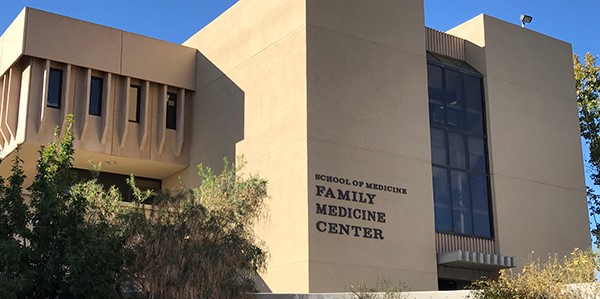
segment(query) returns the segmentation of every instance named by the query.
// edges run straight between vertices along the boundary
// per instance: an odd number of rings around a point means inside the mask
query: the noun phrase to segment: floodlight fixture
[[[531,23],[533,17],[528,15],[522,14],[521,13],[520,18],[521,24],[524,29],[526,23]]]

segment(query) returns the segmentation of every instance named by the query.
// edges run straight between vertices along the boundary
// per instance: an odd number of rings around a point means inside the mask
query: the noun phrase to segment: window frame
[[[165,117],[165,125],[166,129],[177,130],[177,120],[178,98],[178,93],[176,92],[167,92],[166,106]],[[172,99],[171,96],[174,96],[174,101],[173,99],[174,105],[170,107],[169,103]]]
[[[428,79],[428,103],[430,111],[430,119],[429,120],[430,130],[441,130],[443,133],[443,139],[445,150],[445,165],[435,163],[433,155],[432,158],[432,168],[444,169],[445,179],[449,188],[446,192],[450,195],[450,214],[452,218],[450,225],[453,228],[449,231],[445,230],[438,230],[438,226],[448,226],[445,224],[441,225],[435,224],[436,232],[486,239],[495,239],[494,217],[492,204],[489,156],[486,115],[486,108],[484,82],[484,77],[480,74],[471,69],[468,65],[464,68],[442,63],[441,59],[430,59],[431,53],[428,53],[427,65],[429,73],[429,65],[440,68],[442,78],[443,108],[443,123],[437,123],[431,119],[431,104],[438,105],[439,99],[434,99],[432,104],[431,93],[429,90],[429,76]],[[464,233],[458,232],[454,218],[456,210],[452,188],[452,171],[457,171],[466,174],[467,180],[469,187],[469,213],[471,229],[470,232]],[[452,128],[447,125],[448,111],[447,104],[446,71],[448,70],[461,74],[463,101],[462,108],[457,110],[462,111],[465,123],[464,128]],[[471,76],[479,79],[479,84],[481,107],[482,132],[471,132],[469,126],[468,121],[467,76]],[[475,218],[476,211],[475,204],[475,191],[472,183],[475,177],[485,177],[485,181],[487,189],[486,199],[489,231],[489,236],[477,234]],[[465,151],[464,156],[466,167],[462,168],[456,167],[451,165],[450,148],[450,134],[456,134],[461,135],[465,145]],[[469,143],[470,139],[478,139],[483,140],[484,172],[475,171],[471,160],[472,156]],[[434,202],[436,197],[434,193]],[[431,145],[433,150],[433,142]]]
[[[142,90],[142,86],[141,84],[137,84],[131,83],[128,90],[129,94],[129,102],[127,103],[129,111],[129,112],[128,116],[127,114],[128,122],[136,123],[140,123],[141,107]],[[131,94],[131,89],[133,88],[137,90],[137,96],[135,100],[136,105],[135,106],[136,111],[135,112],[135,119],[132,120],[130,116],[131,116],[131,101],[132,103]]]
[[[62,105],[64,76],[64,72],[62,68],[50,67],[48,74],[48,89],[46,97],[46,107],[48,107],[60,110]],[[53,74],[57,73],[59,74],[59,78],[56,82],[58,83],[58,87],[57,99],[56,103],[51,102],[50,99],[53,94],[51,93],[53,80]]]
[[[102,112],[104,95],[104,91],[105,85],[104,86],[105,77],[92,75],[90,79],[90,88],[88,102],[89,106],[88,107],[88,114],[96,116],[102,116]],[[95,97],[94,88],[94,82],[100,82],[98,93],[97,91],[97,103],[94,104]]]

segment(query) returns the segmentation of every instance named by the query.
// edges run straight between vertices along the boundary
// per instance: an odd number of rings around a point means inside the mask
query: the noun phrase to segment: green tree
[[[72,168],[73,154],[73,137],[70,118],[65,136],[61,139],[41,148],[35,177],[29,190],[31,194],[27,201],[23,195],[23,183],[25,178],[21,166],[22,162],[17,151],[13,160],[12,173],[7,182],[0,183],[0,210],[2,214],[0,244],[2,250],[0,257],[0,294],[2,298],[110,298],[118,295],[120,274],[125,266],[126,243],[120,228],[108,218],[100,219],[89,215],[106,214],[98,211],[108,205],[98,204],[98,198],[108,202],[120,203],[119,193],[107,193],[97,184],[93,182],[78,184]]]
[[[200,186],[190,189],[182,188],[174,193],[164,193],[159,195],[157,199],[158,204],[145,211],[138,201],[138,214],[130,215],[136,219],[127,221],[130,225],[130,239],[135,255],[131,271],[137,285],[151,298],[243,298],[255,291],[254,276],[257,271],[264,268],[267,254],[262,244],[256,242],[253,230],[254,222],[264,214],[264,200],[267,196],[266,181],[255,176],[246,176],[242,174],[242,163],[236,168],[226,162],[221,174],[214,174],[210,168],[199,166]],[[143,200],[141,193],[137,190],[137,198]],[[146,217],[139,215],[145,213]]]
[[[253,230],[255,222],[263,215],[266,192],[266,181],[255,176],[242,174],[242,162],[237,168],[226,162],[221,174],[214,174],[208,167],[199,167],[200,186],[190,189],[182,187],[175,193],[166,192],[158,194],[153,207],[143,203],[151,195],[136,188],[132,177],[130,182],[136,198],[135,203],[122,203],[119,191],[113,187],[107,190],[94,179],[87,181],[78,181],[73,170],[73,136],[70,117],[64,138],[40,148],[35,177],[29,189],[30,195],[24,197],[23,186],[25,178],[18,149],[14,156],[11,176],[6,180],[0,178],[0,298],[115,298],[135,295],[136,290],[142,291],[140,295],[152,298],[243,298],[255,290],[254,279],[255,272],[264,268],[267,255],[263,245],[256,241]]]
[[[28,267],[29,261],[27,242],[30,236],[30,232],[27,227],[31,217],[31,214],[22,196],[22,185],[25,179],[24,173],[21,166],[22,162],[19,157],[19,148],[17,148],[15,157],[11,169],[12,173],[7,182],[2,178],[0,178],[0,298],[12,298],[23,297],[23,294],[27,293],[30,286],[31,273]]]
[[[574,73],[575,77],[577,101],[579,112],[579,118],[581,135],[585,140],[589,150],[588,168],[591,173],[591,177],[596,186],[600,185],[600,66],[596,65],[596,59],[592,54],[587,53],[582,62],[577,55],[573,55]],[[596,216],[600,215],[600,198],[593,192],[593,188],[588,186],[587,190],[589,207],[592,215]],[[592,234],[596,236],[597,245],[600,239],[600,223],[596,220],[595,225],[592,229]]]

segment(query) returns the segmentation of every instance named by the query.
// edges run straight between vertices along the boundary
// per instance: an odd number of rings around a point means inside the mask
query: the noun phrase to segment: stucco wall
[[[425,36],[422,1],[316,1],[307,1],[308,140],[310,281],[310,292],[321,292],[346,290],[360,282],[371,284],[388,279],[405,281],[415,290],[437,289],[437,283],[434,238],[434,231],[425,49]],[[321,213],[317,210],[324,205],[338,206],[337,210],[348,208],[385,213],[385,222],[340,217],[338,211]],[[348,191],[376,195],[372,204],[338,199],[338,193]],[[405,189],[407,193],[383,191],[367,187],[371,183]],[[359,230],[352,227],[349,234],[337,226],[350,225],[367,228]],[[343,178],[341,184],[317,176],[320,175]],[[332,188],[335,199],[318,188]],[[381,239],[375,232],[381,231]]]
[[[490,160],[497,243],[501,254],[517,256],[518,264],[534,250],[536,255],[543,258],[549,253],[568,254],[574,247],[587,248],[591,245],[590,240],[581,149],[572,65],[570,44],[555,39],[485,15],[481,15],[449,31],[449,33],[468,40],[467,61],[485,75],[485,81]]]
[[[276,292],[309,291],[308,285],[307,180],[306,101],[306,45],[305,10],[304,1],[256,1],[242,0],[188,40],[185,45],[197,48],[201,53],[198,58],[197,90],[193,107],[192,139],[190,168],[179,175],[190,185],[197,184],[195,165],[201,163],[220,169],[224,155],[231,160],[242,154],[247,162],[246,172],[256,173],[269,180],[268,218],[257,226],[258,236],[264,241],[270,253],[266,273],[260,273],[264,281],[263,290]]]

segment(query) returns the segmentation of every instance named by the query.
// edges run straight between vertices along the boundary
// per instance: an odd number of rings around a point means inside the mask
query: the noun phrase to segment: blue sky
[[[77,0],[0,0],[0,32],[4,30],[24,6],[28,6],[144,35],[177,43],[181,43],[237,1],[233,0],[111,0],[95,1]],[[600,47],[598,18],[600,18],[600,0],[575,0],[569,1],[523,0],[425,0],[425,13],[426,25],[444,31],[451,28],[479,14],[483,13],[518,24],[520,13],[532,15],[535,19],[527,27],[531,29],[572,43],[574,52],[580,55],[588,51],[600,56]]]
[[[156,38],[180,44],[236,2],[235,0],[105,0],[101,1],[71,0],[0,0],[0,32],[4,31],[24,6],[28,6]],[[539,0],[425,0],[425,21],[427,26],[440,30],[445,31],[482,13],[487,14],[512,23],[519,24],[519,16],[523,13],[533,16],[533,22],[526,28],[572,43],[574,53],[581,55],[587,52],[600,56],[600,26],[598,20],[600,16],[600,0],[574,0],[570,1],[560,0],[555,1]],[[297,0],[281,0],[285,1],[299,1]]]

